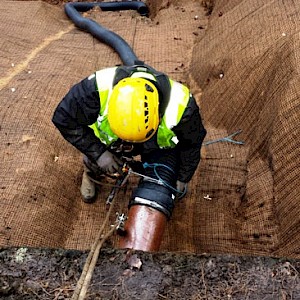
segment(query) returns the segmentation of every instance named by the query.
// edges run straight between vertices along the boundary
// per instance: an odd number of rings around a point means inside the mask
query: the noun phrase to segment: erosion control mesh
[[[186,199],[177,204],[165,234],[161,251],[194,252],[214,252],[299,257],[300,196],[299,181],[299,72],[299,21],[300,3],[293,1],[229,1],[203,1],[208,4],[214,2],[213,12],[209,17],[202,1],[158,1],[151,1],[151,19],[139,16],[136,11],[106,12],[96,9],[86,15],[123,37],[141,60],[190,86],[198,101],[208,133],[202,153],[202,161],[192,181]],[[61,8],[38,1],[2,1],[0,12],[2,23],[0,50],[1,59],[0,98],[1,173],[0,182],[0,246],[58,247],[76,249],[89,249],[107,213],[105,201],[111,188],[103,187],[96,203],[90,206],[82,202],[79,190],[82,171],[81,154],[65,141],[51,123],[51,117],[56,106],[72,85],[98,69],[121,63],[119,56],[108,46],[100,43],[88,34],[74,27]],[[128,200],[137,180],[131,179],[129,188],[119,193],[115,209],[119,212],[126,212]],[[210,143],[240,130],[232,139],[245,142],[241,144],[221,140],[215,143]],[[111,240],[113,246],[118,237]]]

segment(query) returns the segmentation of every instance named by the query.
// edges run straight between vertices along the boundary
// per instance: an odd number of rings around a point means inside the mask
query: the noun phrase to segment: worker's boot
[[[95,202],[97,195],[96,187],[94,182],[90,180],[90,179],[87,174],[88,170],[88,169],[85,165],[84,167],[84,172],[83,172],[81,188],[80,189],[83,200],[86,203],[91,203]]]

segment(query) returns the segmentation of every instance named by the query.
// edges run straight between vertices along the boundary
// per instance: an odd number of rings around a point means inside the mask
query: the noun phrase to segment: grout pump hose
[[[100,7],[104,11],[136,10],[142,16],[148,16],[149,10],[145,3],[138,1],[124,1],[120,2],[70,2],[65,4],[65,11],[66,15],[70,18],[77,27],[88,32],[97,39],[113,48],[119,55],[124,65],[130,66],[135,64],[135,62],[139,60],[136,55],[132,49],[124,39],[117,34],[113,32],[102,26],[93,20],[86,18],[81,15],[82,12],[86,12],[95,7]]]

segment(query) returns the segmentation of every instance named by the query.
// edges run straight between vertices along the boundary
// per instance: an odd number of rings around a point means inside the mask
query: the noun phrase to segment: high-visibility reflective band
[[[171,83],[172,85],[170,99],[172,99],[172,101],[171,105],[168,105],[165,114],[166,118],[165,119],[167,127],[171,129],[172,127],[176,126],[181,118],[184,111],[186,107],[189,97],[189,92],[188,88],[181,84],[177,82],[172,81]]]
[[[179,141],[177,137],[178,136],[175,136],[171,138],[172,142],[175,144],[177,144]]]
[[[117,67],[113,67],[111,68],[107,68],[96,72],[96,79],[98,90],[99,91],[101,108],[100,113],[101,115],[105,115],[107,114],[108,106],[106,103],[110,96],[112,92],[112,88],[113,80]]]
[[[112,87],[112,78],[114,77],[117,67],[111,67],[113,68],[108,68],[97,71],[96,72],[96,79],[99,92],[100,92],[107,89],[111,89]]]
[[[178,124],[183,114],[189,99],[190,95],[189,89],[185,86],[170,79],[171,89],[170,101],[167,107],[158,129],[157,140],[160,148],[174,147],[178,143],[178,139],[172,129],[172,128]],[[95,123],[90,126],[94,131],[97,137],[104,143],[108,145],[118,138],[112,131],[109,125],[107,118],[108,105],[107,104],[113,89],[113,81],[117,67],[113,67],[111,68],[107,68],[96,72],[96,80],[100,98],[100,104],[101,106],[100,115]],[[140,77],[151,80],[156,80],[154,75],[144,72],[144,68],[139,68],[138,71],[133,73],[131,77],[140,78]]]

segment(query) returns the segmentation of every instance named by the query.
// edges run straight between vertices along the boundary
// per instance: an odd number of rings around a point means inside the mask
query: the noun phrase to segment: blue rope
[[[174,170],[170,167],[164,164],[156,163],[148,164],[147,162],[143,164],[144,169],[145,168],[150,167],[148,168],[153,168],[155,174],[158,180],[162,182],[162,184],[170,189],[176,193],[183,194],[186,192],[186,186],[185,189],[183,192],[179,190],[178,190],[170,185],[164,180],[159,176],[157,169],[157,167],[163,167],[167,169],[173,173],[174,174],[175,174]]]
[[[155,174],[158,180],[161,181],[162,184],[170,189],[176,193],[182,194],[182,195],[186,193],[187,186],[186,186],[184,191],[182,191],[178,190],[170,185],[159,176],[157,169],[157,167],[163,167],[167,169],[173,173],[174,174],[175,174],[174,170],[168,166],[164,164],[157,163],[147,164],[149,163],[144,163],[143,166],[145,168],[150,167],[148,168],[153,168]],[[236,144],[243,145],[246,143],[242,141],[237,141],[233,139],[232,138],[242,132],[242,130],[238,130],[238,131],[233,133],[228,136],[214,140],[203,143],[204,146],[219,142],[230,142]]]
[[[238,130],[238,131],[228,136],[214,140],[203,143],[204,146],[219,142],[230,142],[236,144],[243,145],[246,143],[242,141],[237,141],[231,138],[237,135],[242,132],[242,130]]]

